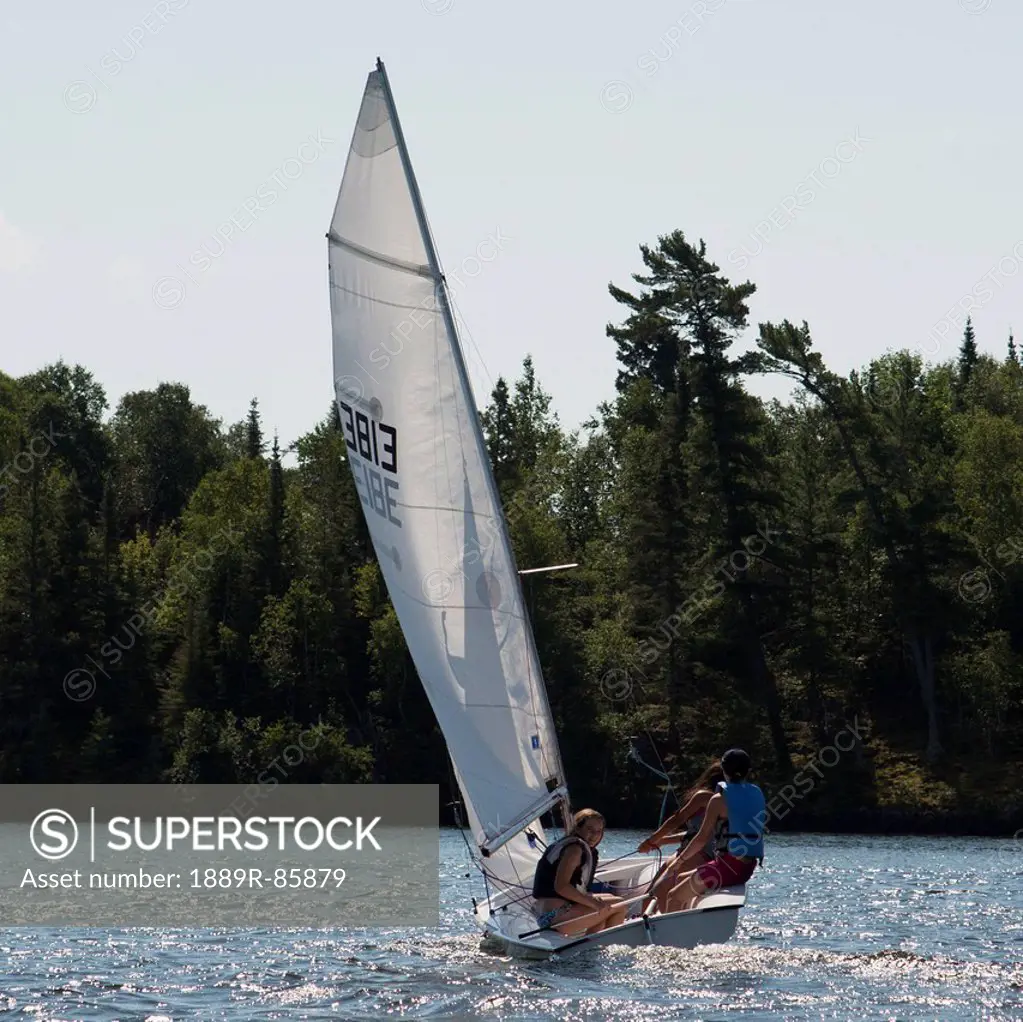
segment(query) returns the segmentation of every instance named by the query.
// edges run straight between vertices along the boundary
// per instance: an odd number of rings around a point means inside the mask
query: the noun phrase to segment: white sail
[[[526,883],[538,855],[522,831],[529,826],[542,838],[536,817],[567,796],[560,756],[520,585],[442,278],[382,64],[368,79],[328,238],[335,391],[352,469],[381,569],[410,651],[448,745],[475,838],[493,875],[510,883]]]

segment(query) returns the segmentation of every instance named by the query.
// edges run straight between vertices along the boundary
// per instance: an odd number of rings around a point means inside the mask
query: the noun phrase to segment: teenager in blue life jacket
[[[714,859],[679,877],[679,883],[668,893],[664,910],[670,912],[693,908],[705,892],[746,883],[763,857],[764,851],[763,836],[767,815],[765,797],[758,786],[746,780],[751,767],[750,755],[740,749],[731,749],[720,759],[725,780],[718,785],[718,791],[708,802],[699,832],[691,843],[696,856],[704,844],[713,837],[718,838],[718,850]]]

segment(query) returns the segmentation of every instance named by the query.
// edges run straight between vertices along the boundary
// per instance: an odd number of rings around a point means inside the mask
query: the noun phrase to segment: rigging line
[[[483,877],[485,889],[485,900],[489,902],[491,898],[488,880],[492,880],[499,888],[503,885],[505,889],[515,887],[526,891],[527,893],[519,896],[507,904],[514,904],[532,897],[532,884],[524,884],[520,882],[508,880],[490,871],[475,855],[466,835],[466,829],[460,826],[459,828],[470,864],[478,869]],[[455,791],[459,794],[461,790],[454,777],[452,762],[449,757],[448,768],[455,783]],[[460,814],[458,808],[459,803],[455,802],[453,806],[456,817],[460,822]],[[520,872],[516,867],[515,875],[518,880],[522,879]],[[514,860],[508,860],[514,867]]]
[[[459,799],[462,793],[455,776],[452,760],[449,755],[448,760],[448,767],[451,783],[453,800],[452,805],[456,826],[463,841],[469,872],[465,875],[468,881],[469,899],[475,910],[476,902],[472,894],[471,869],[475,862],[471,847],[468,840],[461,816]],[[489,893],[484,878],[485,892],[489,900]]]
[[[513,900],[509,901],[508,904],[515,904],[524,901],[533,897],[532,892],[532,883],[524,884],[517,869],[516,872],[517,881],[512,881],[491,872],[484,867],[480,866],[482,872],[493,880],[496,885],[503,886],[506,891],[511,888],[517,888],[527,893],[518,896]]]
[[[532,897],[532,880],[527,884],[522,883],[521,873],[511,856],[508,856],[509,864],[513,866],[517,882],[501,877],[487,869],[482,860],[478,860],[474,854],[472,860],[484,877],[485,882],[488,877],[498,885],[504,885],[505,889],[515,887],[529,892],[521,896],[508,904],[513,904]]]
[[[533,897],[532,892],[532,883],[526,884],[501,877],[487,869],[485,865],[470,853],[472,862],[480,871],[485,881],[489,878],[499,885],[503,885],[506,891],[517,888],[526,892],[509,901],[508,905],[517,904]],[[608,860],[603,864],[605,868],[610,865],[623,859],[630,857],[636,853],[630,851]],[[647,885],[639,884],[619,888],[623,891],[637,890]],[[663,852],[659,846],[657,851],[657,868],[660,868],[663,858]],[[517,869],[516,875],[520,881],[522,879]],[[468,849],[468,842],[462,834]]]
[[[491,899],[490,891],[488,882],[488,872],[479,860],[478,861],[466,836],[466,828],[460,826],[459,831],[462,837],[470,864],[478,869],[483,877],[484,885],[485,901],[489,903]],[[495,874],[491,878],[496,882],[500,880]],[[452,769],[451,764],[449,759],[449,769]],[[460,788],[455,789],[460,792]]]
[[[630,749],[627,758],[631,758],[648,769],[653,773],[657,774],[666,780],[670,782],[670,777],[667,773],[652,766],[642,759],[635,745],[630,743]]]
[[[637,854],[635,851],[630,851],[618,856],[617,857],[605,860],[601,860],[599,866],[604,869],[614,863],[633,856]]]
[[[503,893],[508,894],[511,888],[518,888],[524,890],[526,893],[511,897],[507,901],[501,908],[503,909],[514,905],[523,903],[533,898],[532,889],[532,885],[525,885],[506,880],[483,869],[484,879],[489,876],[498,888],[498,893]]]
[[[442,266],[429,219],[424,208],[420,209],[421,227],[426,235],[439,271],[440,279],[435,282],[435,293],[447,306],[453,323],[457,319],[461,325],[456,324],[456,336],[451,339],[455,346],[459,345],[462,332],[467,336],[493,389],[494,381],[471,332],[455,301]],[[536,702],[537,698],[536,685],[543,685],[542,673],[534,680],[530,664],[527,659],[531,709],[535,720],[539,719]],[[546,743],[540,747],[540,764],[545,776],[552,774]],[[523,605],[524,619],[528,630],[531,626],[520,581],[517,577],[519,595]],[[466,381],[469,385],[469,397],[474,405],[478,404],[466,369]],[[500,503],[500,495],[494,479],[493,490],[499,505],[495,510],[504,513]],[[558,756],[559,768],[556,772],[559,780],[564,781],[562,765]],[[539,652],[535,648],[535,636],[529,645],[533,647],[539,668]],[[510,545],[510,537],[505,523],[504,531]],[[484,445],[483,457],[489,458]],[[479,409],[472,409],[477,415]]]
[[[668,792],[674,797],[677,806],[680,810],[683,805],[679,797],[672,779],[658,750],[653,734],[644,725],[638,729],[647,737],[651,748],[661,770],[656,770],[640,758],[633,745],[631,754],[634,758],[652,772],[660,774],[667,782],[668,787],[665,793],[665,797],[662,801],[662,816],[661,823],[663,823],[663,815],[666,805]],[[627,694],[627,699],[631,703],[632,709],[638,713],[640,708],[634,692],[635,686],[632,686]],[[643,672],[631,665],[644,680],[648,680]]]
[[[668,795],[674,793],[674,787],[671,778],[667,773],[652,766],[641,757],[634,743],[630,742],[630,747],[627,757],[633,759],[651,772],[663,778],[668,783],[668,787],[665,791],[659,816],[658,828],[663,824],[665,817]],[[653,747],[653,737],[647,732],[648,739]],[[676,794],[676,802],[680,801]]]
[[[457,320],[458,333],[457,344],[463,336],[467,337],[493,390],[496,385],[469,327],[456,302],[445,276],[443,290],[452,318]],[[530,644],[535,651],[539,675],[534,679],[532,675],[531,664],[527,658],[528,686],[531,712],[535,722],[542,718],[537,705],[537,687],[545,684],[538,650],[535,645],[535,633]],[[559,781],[565,782],[563,766],[559,758],[558,769],[553,770],[546,743],[540,745],[540,766],[545,777],[556,776]],[[522,619],[527,629],[532,630],[532,622],[521,579],[516,579],[523,610]],[[507,519],[497,486],[494,479],[494,489],[498,502],[497,512],[504,516],[506,535],[511,546],[510,531],[507,527]],[[484,449],[482,453],[492,474],[492,468],[489,464],[489,452]],[[474,404],[478,403],[470,382],[470,396]]]
[[[668,786],[668,791],[666,791],[664,802],[662,802],[662,815],[667,799],[667,795],[669,791],[674,798],[677,806],[680,810],[683,804],[678,795],[674,784],[657,749],[653,736],[645,727],[644,732],[650,741],[650,744],[661,770],[666,777]]]
[[[528,659],[530,701],[534,719],[539,720],[541,715],[537,708],[538,688],[545,687],[542,664],[532,628],[532,620],[521,579],[516,578],[517,586],[522,605],[527,628],[530,632],[529,643],[535,653],[536,664],[539,672],[534,681]],[[453,295],[445,277],[444,290],[452,316],[458,320],[460,331],[467,338],[489,382],[492,393],[496,385],[474,336]],[[552,764],[546,743],[540,746],[540,765],[546,777],[556,776],[562,783],[566,782],[563,762],[559,754],[553,758],[557,761]],[[549,694],[545,689],[543,702],[553,724]],[[510,545],[510,531],[507,527],[507,517],[502,503],[498,509],[504,517],[506,534]],[[567,816],[569,810],[567,798],[564,803],[563,814]],[[495,490],[500,501],[495,479]],[[484,451],[485,456],[489,457],[489,452]]]
[[[513,904],[532,897],[532,886],[509,880],[491,872],[470,852],[472,864],[479,870],[484,879],[485,885],[488,879],[492,880],[495,884],[506,889],[519,888],[528,892],[526,895],[522,895],[508,903]],[[489,889],[487,885],[487,898],[490,899]],[[470,847],[463,834],[467,849]],[[516,876],[520,875],[516,870]]]
[[[447,291],[449,304],[453,314],[457,318],[461,332],[467,337],[489,382],[491,391],[495,388],[496,384],[482,355],[481,351],[474,338],[466,320],[462,315],[460,309],[455,301],[449,287]]]
[[[674,797],[677,806],[680,810],[683,804],[676,790],[673,780],[667,771],[663,760],[659,754],[653,734],[643,725],[638,730],[646,736],[661,769],[656,769],[642,759],[635,747],[630,740],[630,749],[626,756],[635,760],[649,770],[665,779],[667,786],[662,800],[662,804],[658,826],[664,823],[667,800],[669,793]],[[627,698],[632,704],[632,709],[638,713],[640,708],[633,692],[629,691]]]
[[[473,860],[474,864],[485,878],[489,877],[496,884],[503,885],[506,891],[515,888],[528,892],[509,900],[508,904],[517,904],[533,897],[532,892],[532,885],[508,880],[489,871],[477,861]],[[636,890],[646,887],[646,883],[642,884],[625,886],[617,889],[624,891]],[[626,858],[635,853],[628,853],[615,859],[609,860],[603,865],[609,865],[621,858]],[[658,850],[657,864],[659,869],[663,854]]]
[[[496,385],[485,363],[465,320],[461,315],[447,282],[446,274],[441,260],[430,220],[425,208],[421,206],[420,210],[422,226],[428,239],[428,243],[432,248],[434,257],[440,276],[439,285],[443,292],[442,296],[446,301],[453,320],[457,319],[461,321],[461,325],[469,339],[491,384],[491,390]],[[475,404],[476,400],[470,382],[470,396]],[[455,342],[458,343],[459,338],[455,337]]]

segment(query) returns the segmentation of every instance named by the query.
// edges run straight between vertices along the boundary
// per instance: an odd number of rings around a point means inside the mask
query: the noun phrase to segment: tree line
[[[643,266],[627,287],[609,286],[621,314],[606,330],[619,359],[615,393],[580,430],[564,430],[528,357],[517,381],[499,380],[480,416],[520,568],[578,561],[578,569],[526,581],[526,595],[575,802],[600,806],[613,825],[647,826],[660,810],[665,784],[644,762],[666,773],[680,792],[715,753],[738,743],[753,753],[764,786],[784,796],[777,823],[840,829],[1002,829],[1023,822],[1015,780],[1023,746],[1023,368],[1011,335],[1003,358],[981,354],[969,320],[958,352],[933,365],[909,350],[892,350],[846,376],[827,368],[805,323],[764,323],[751,350],[737,351],[755,284],[730,282],[697,243],[677,231],[639,248]],[[295,465],[285,467],[279,441],[266,439],[255,399],[246,420],[225,427],[178,382],[124,395],[111,414],[103,388],[84,367],[56,363],[22,378],[0,375],[0,782],[250,782],[270,769],[293,782],[450,781],[446,755],[372,552],[335,407],[289,447]],[[795,387],[789,401],[761,401],[746,388],[752,376],[779,374]]]

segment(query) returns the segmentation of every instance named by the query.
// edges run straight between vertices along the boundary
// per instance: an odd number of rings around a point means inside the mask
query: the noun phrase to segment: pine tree
[[[936,656],[946,638],[944,632],[955,608],[946,576],[959,552],[947,523],[950,510],[949,466],[954,459],[949,443],[953,432],[945,419],[949,393],[959,385],[949,369],[943,402],[936,380],[929,399],[926,387],[918,384],[923,362],[905,351],[877,361],[873,374],[896,374],[905,397],[894,407],[898,417],[878,414],[866,398],[870,386],[854,373],[845,381],[827,369],[819,353],[814,351],[808,325],[797,328],[787,321],[779,326],[761,323],[759,345],[765,355],[764,368],[794,378],[825,408],[837,431],[841,446],[855,480],[846,500],[853,505],[862,500],[861,542],[868,551],[878,548],[885,554],[884,593],[888,602],[889,642],[898,634],[903,647],[896,661],[899,672],[908,659],[913,665],[927,722],[927,758],[935,764],[942,754],[941,717]],[[874,620],[885,615],[874,610]]]
[[[962,342],[959,353],[958,362],[959,382],[961,391],[967,386],[978,360],[978,351],[971,317],[968,317],[965,328]]]
[[[526,480],[547,444],[558,433],[557,416],[550,411],[552,399],[537,382],[531,356],[527,355],[523,361],[522,374],[511,391],[503,377],[499,378],[492,393],[492,404],[481,412],[481,422],[496,481],[504,501],[509,501]]]
[[[255,397],[251,399],[246,425],[246,455],[250,458],[261,458],[265,450],[265,443],[263,438],[260,415],[258,408],[258,401]]]
[[[534,468],[542,451],[557,432],[557,415],[551,412],[552,397],[545,392],[536,379],[532,356],[527,354],[522,363],[522,376],[516,381],[511,407],[514,432],[514,457],[519,469],[519,475],[523,476]]]
[[[621,326],[607,325],[606,334],[616,342],[618,360],[621,366],[617,373],[616,388],[622,394],[637,379],[648,379],[658,391],[665,392],[673,390],[677,381],[677,365],[686,353],[679,348],[683,341],[673,324],[659,311],[654,310],[651,295],[636,296],[612,284],[608,284],[611,297],[633,311]],[[645,278],[633,274],[634,281],[645,283]],[[641,246],[641,253],[649,251],[645,246]]]
[[[481,423],[490,460],[499,490],[503,493],[514,483],[516,476],[514,465],[514,418],[509,387],[503,377],[499,377],[491,394],[491,404],[481,412]]]
[[[1023,368],[1011,329],[1004,361],[979,353],[971,320],[960,350],[933,367],[906,351],[890,353],[845,376],[829,371],[804,326],[762,324],[759,353],[739,357],[734,350],[754,286],[732,284],[679,232],[645,248],[635,295],[610,285],[624,321],[607,329],[619,352],[615,400],[601,405],[585,439],[564,433],[528,358],[518,381],[499,380],[483,420],[520,566],[579,563],[574,571],[526,578],[526,601],[566,767],[580,801],[606,808],[612,826],[646,826],[661,806],[656,782],[627,764],[628,736],[652,731],[666,771],[685,782],[730,743],[749,747],[768,787],[791,784],[787,746],[801,759],[832,743],[843,756],[785,822],[823,830],[842,814],[897,800],[916,810],[943,808],[986,814],[994,826],[1015,829],[1005,797],[1023,758]],[[447,781],[442,738],[380,574],[336,411],[294,443],[297,467],[284,469],[279,439],[265,443],[257,402],[227,430],[177,382],[125,396],[108,422],[104,393],[84,368],[59,363],[17,380],[0,372],[0,782],[245,781],[276,761],[293,781]],[[745,388],[752,371],[781,372],[806,392],[792,401],[759,402]],[[429,567],[385,547],[414,593]],[[833,740],[841,719],[863,737],[849,746]],[[619,693],[621,667],[631,682],[631,695]]]
[[[615,288],[612,292],[640,318],[637,324],[649,324],[651,315],[676,329],[676,361],[681,355],[688,364],[685,374],[675,370],[671,383],[677,394],[682,384],[691,396],[700,433],[693,438],[692,453],[703,493],[701,512],[710,522],[709,539],[718,556],[736,559],[747,566],[730,578],[728,589],[737,609],[734,626],[736,646],[743,651],[741,662],[729,666],[764,703],[778,767],[788,771],[791,763],[777,683],[768,665],[762,637],[760,604],[763,594],[745,547],[765,521],[757,519],[780,500],[765,485],[765,462],[757,440],[763,420],[755,401],[744,390],[739,377],[757,363],[753,360],[729,357],[729,349],[748,318],[747,300],[756,290],[751,282],[732,286],[706,257],[706,244],[691,245],[680,230],[659,238],[656,249],[641,245],[642,259],[649,273],[632,278],[648,290],[638,297]],[[612,335],[635,359],[650,346],[644,347],[612,328]],[[660,332],[657,351],[668,347],[667,335]],[[655,378],[662,373],[650,373],[651,361],[644,373]],[[643,369],[641,362],[634,361],[631,370]]]
[[[282,597],[285,587],[283,560],[283,538],[285,507],[284,473],[280,458],[279,441],[275,431],[271,454],[269,503],[265,558],[263,569],[269,594],[275,597]]]

